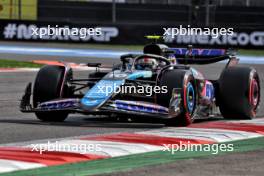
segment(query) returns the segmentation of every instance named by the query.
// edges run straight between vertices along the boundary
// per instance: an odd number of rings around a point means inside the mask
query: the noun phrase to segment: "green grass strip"
[[[246,140],[230,142],[224,144],[233,144],[234,148],[233,152],[220,152],[216,155],[213,155],[211,151],[192,151],[176,152],[174,155],[169,152],[159,151],[132,155],[112,158],[100,160],[96,160],[87,162],[68,164],[58,166],[46,167],[37,169],[18,171],[13,172],[4,174],[0,174],[0,176],[36,176],[83,176],[99,174],[107,173],[111,173],[119,171],[125,171],[146,166],[161,164],[169,163],[173,162],[177,160],[193,158],[200,157],[206,157],[232,153],[237,152],[253,151],[254,150],[264,149],[264,137],[259,138],[255,138]]]
[[[0,59],[0,68],[39,68],[43,65],[39,64],[37,64],[30,62],[24,61],[8,60],[4,59]]]

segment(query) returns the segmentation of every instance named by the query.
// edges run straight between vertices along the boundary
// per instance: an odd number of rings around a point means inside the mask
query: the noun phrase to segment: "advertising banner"
[[[169,26],[149,25],[124,25],[102,24],[67,24],[33,21],[0,20],[0,40],[13,41],[30,41],[45,42],[88,43],[123,44],[135,44],[139,45],[149,43],[149,40],[146,40],[144,36],[149,35],[164,35]],[[171,36],[166,36],[163,42],[171,46],[185,46],[189,44],[199,47],[241,48],[264,49],[264,29],[232,29],[232,34],[228,35],[221,35],[217,33],[217,37],[215,37],[210,34],[203,33],[197,34],[182,34]],[[92,30],[100,30],[100,35],[91,35]]]

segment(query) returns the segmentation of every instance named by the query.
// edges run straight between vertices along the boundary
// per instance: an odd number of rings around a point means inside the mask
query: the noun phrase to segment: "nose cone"
[[[101,105],[101,103],[103,103],[105,99],[103,98],[95,99],[87,97],[85,97],[81,100],[81,104],[82,108],[89,111],[89,110],[93,110]]]
[[[98,83],[89,90],[88,91],[82,99],[81,102],[81,107],[85,110],[90,111],[94,110],[102,105],[114,94],[116,89],[122,85],[123,85],[124,81],[125,80],[100,80]]]

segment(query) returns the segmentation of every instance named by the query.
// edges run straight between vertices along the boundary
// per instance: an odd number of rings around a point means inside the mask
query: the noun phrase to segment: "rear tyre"
[[[167,70],[162,76],[160,82],[160,86],[167,86],[168,93],[164,94],[160,93],[161,94],[157,94],[157,100],[158,104],[163,105],[161,106],[169,107],[170,100],[172,96],[172,92],[174,88],[179,88],[181,91],[182,105],[181,110],[182,108],[182,111],[180,115],[174,118],[167,121],[168,126],[169,125],[176,126],[187,126],[193,122],[194,118],[194,112],[195,112],[197,96],[195,82],[193,75],[189,71],[181,70]]]
[[[219,81],[219,107],[222,114],[224,118],[229,119],[251,119],[255,117],[260,100],[260,84],[259,77],[255,69],[246,67],[231,67],[225,69],[221,74]]]
[[[42,67],[38,73],[35,80],[33,92],[33,106],[35,109],[38,105],[40,103],[58,98],[61,98],[66,97],[70,95],[69,89],[66,84],[67,81],[63,82],[65,72],[65,68],[61,66],[51,66],[47,65],[47,66]],[[60,122],[65,120],[68,116],[68,112],[36,112],[35,114],[38,119],[42,121]],[[73,77],[72,76],[72,70],[70,70],[66,75],[66,80],[68,80]]]

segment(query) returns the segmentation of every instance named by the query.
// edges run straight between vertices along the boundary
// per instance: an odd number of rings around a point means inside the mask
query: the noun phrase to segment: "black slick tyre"
[[[48,66],[43,66],[39,71],[36,77],[34,85],[33,94],[33,106],[35,109],[38,105],[40,103],[58,98],[60,98],[67,97],[67,93],[68,93],[67,87],[64,81],[65,68],[61,66],[54,66],[46,65]],[[38,119],[42,121],[59,122],[63,121],[67,118],[68,114],[68,112],[61,112],[57,111],[59,112],[36,112],[35,114]],[[66,74],[65,78],[66,80],[71,78],[72,76],[72,72],[71,70]]]
[[[161,93],[156,95],[157,101],[157,103],[163,106],[168,107],[172,96],[172,92],[174,88],[179,89],[181,93],[182,103],[181,112],[182,110],[181,114],[174,118],[167,120],[167,124],[171,126],[187,126],[193,122],[194,118],[197,96],[195,82],[194,78],[191,72],[187,70],[168,70],[163,73],[163,74],[160,80],[159,86],[167,86],[167,93]]]
[[[259,77],[255,69],[246,67],[229,67],[224,70],[221,74],[219,81],[219,107],[222,114],[224,118],[229,119],[251,119],[256,117],[257,108],[258,108],[260,100],[260,84]]]

